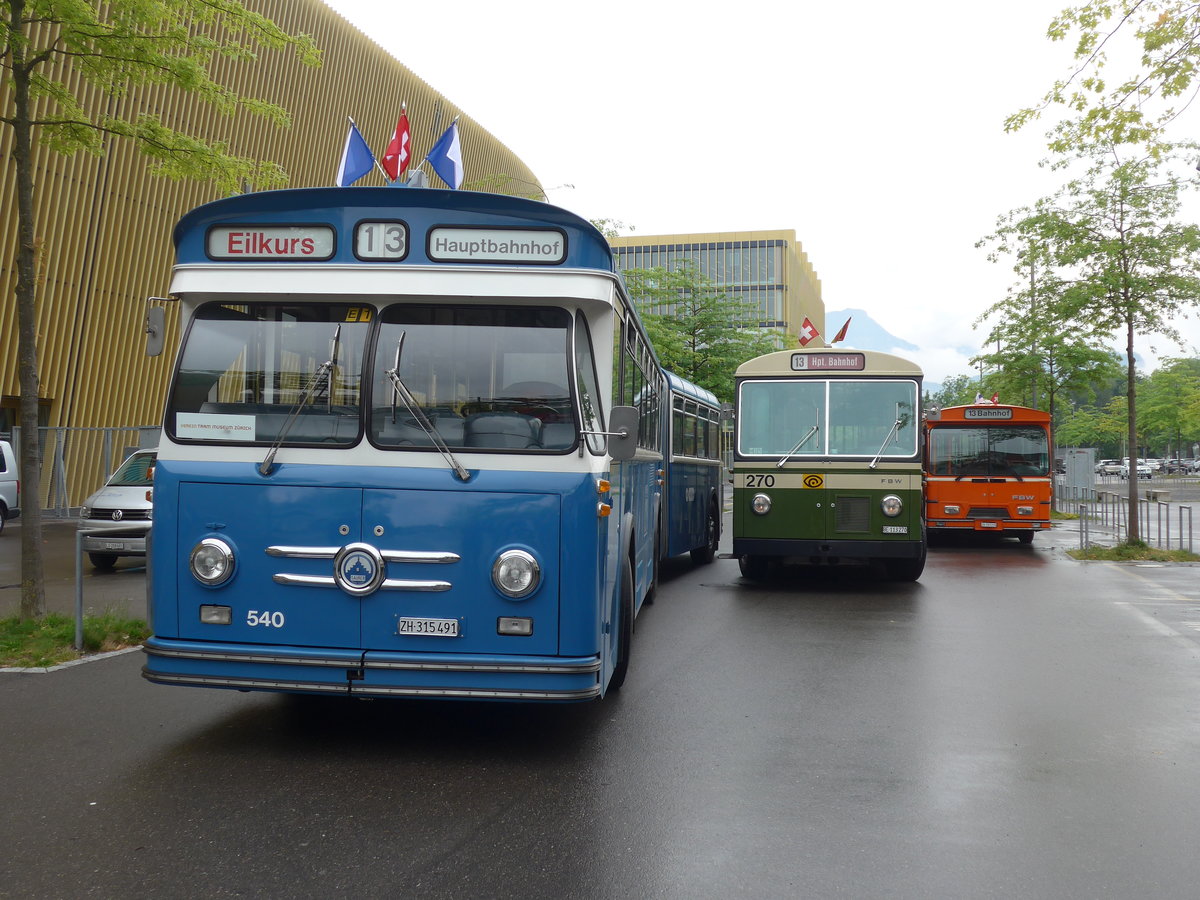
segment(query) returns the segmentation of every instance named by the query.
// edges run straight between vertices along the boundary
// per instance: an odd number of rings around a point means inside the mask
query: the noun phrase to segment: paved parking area
[[[108,571],[93,569],[85,554],[81,563],[76,559],[76,524],[74,520],[46,519],[43,523],[43,558],[47,611],[71,615],[75,613],[77,574],[80,575],[85,613],[90,615],[114,612],[141,618],[147,616],[144,560],[136,558],[120,558],[115,569]],[[20,608],[22,518],[7,523],[0,537],[0,618],[18,615]]]

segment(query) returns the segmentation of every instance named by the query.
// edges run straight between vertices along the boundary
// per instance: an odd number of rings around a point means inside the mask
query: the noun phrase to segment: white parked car
[[[1149,464],[1142,460],[1135,462],[1136,478],[1152,478],[1153,473]],[[1119,476],[1123,479],[1128,479],[1130,476],[1130,464],[1127,459],[1120,467],[1118,471]]]
[[[17,462],[10,443],[6,441],[0,441],[0,534],[4,529],[4,524],[8,519],[17,518],[20,514],[20,488]]]
[[[139,450],[127,458],[100,489],[87,498],[80,512],[79,529],[88,533],[82,537],[82,546],[97,569],[112,569],[120,556],[146,556],[146,538],[152,522],[152,476],[157,450]]]

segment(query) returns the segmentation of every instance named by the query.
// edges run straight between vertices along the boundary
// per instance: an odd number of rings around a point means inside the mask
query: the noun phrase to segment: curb
[[[89,655],[76,660],[69,661],[50,667],[0,667],[0,674],[46,674],[88,663],[105,659],[141,650],[143,645],[130,647],[108,652]]]

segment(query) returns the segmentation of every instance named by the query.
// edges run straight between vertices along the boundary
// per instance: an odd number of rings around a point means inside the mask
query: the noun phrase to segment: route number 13
[[[355,255],[361,259],[380,259],[399,260],[405,257],[407,250],[407,228],[403,223],[397,222],[365,221],[357,224],[355,231]]]

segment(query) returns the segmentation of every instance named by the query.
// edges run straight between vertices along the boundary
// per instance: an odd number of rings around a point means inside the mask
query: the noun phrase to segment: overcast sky
[[[666,0],[612,0],[597,5],[550,0],[459,0],[436,11],[370,0],[326,1],[515,152],[542,181],[550,201],[590,219],[617,219],[629,235],[793,228],[821,280],[826,309],[863,308],[886,329],[922,348],[914,356],[933,382],[971,371],[967,361],[986,335],[972,323],[1017,278],[1008,264],[991,264],[975,243],[993,230],[999,215],[1054,191],[1059,177],[1037,166],[1046,155],[1042,124],[1012,136],[1002,130],[1005,116],[1036,101],[1070,66],[1070,46],[1046,39],[1046,27],[1064,0],[1011,0],[990,4],[945,0],[905,3],[887,0],[842,4],[804,0],[748,0],[725,6]],[[1160,340],[1153,344],[1162,355],[1197,354]],[[391,134],[365,136],[380,156]],[[1189,339],[1200,344],[1200,327],[1188,322]],[[1151,342],[1142,340],[1139,352],[1152,360]]]

